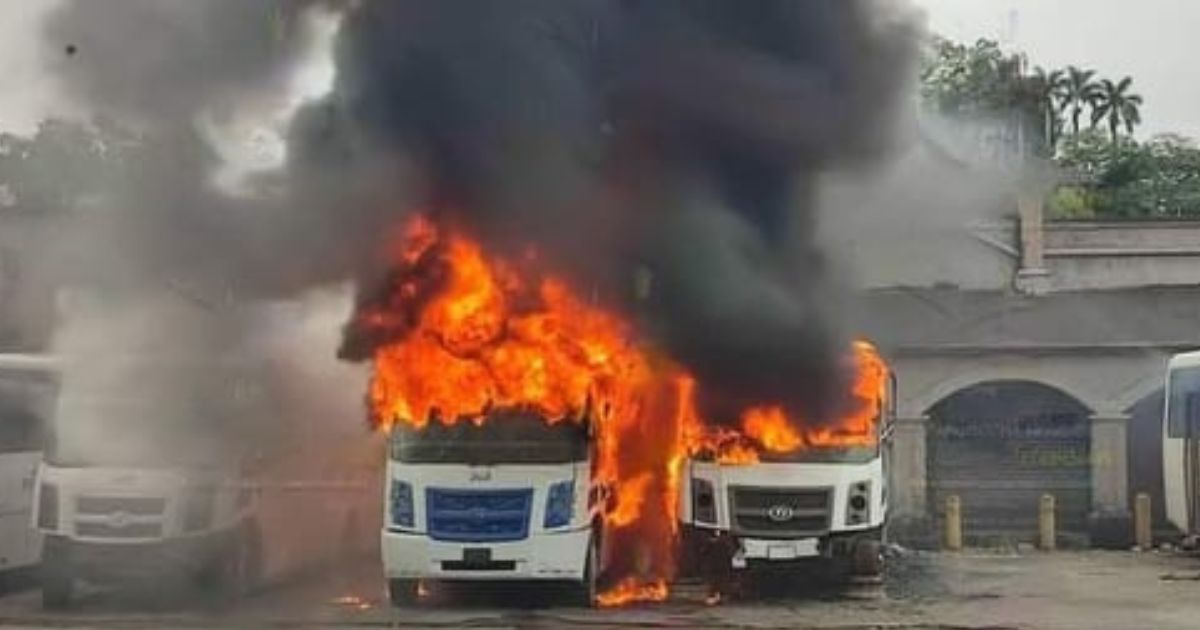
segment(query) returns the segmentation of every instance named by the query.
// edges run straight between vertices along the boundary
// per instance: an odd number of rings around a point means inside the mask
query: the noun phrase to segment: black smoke
[[[571,274],[576,285],[638,321],[640,334],[691,369],[703,384],[707,416],[719,422],[747,403],[782,399],[803,418],[820,419],[840,401],[828,393],[842,390],[837,358],[846,346],[837,288],[815,235],[817,177],[832,168],[869,163],[887,150],[913,74],[919,31],[904,0],[75,0],[63,3],[46,24],[47,60],[67,92],[91,111],[137,124],[163,151],[108,216],[93,218],[96,230],[75,230],[72,271],[109,270],[142,283],[208,287],[207,295],[278,296],[341,279],[356,279],[365,306],[390,276],[379,255],[389,231],[411,212],[425,212],[468,229],[501,253],[536,245],[556,270]],[[300,110],[290,128],[287,169],[260,183],[271,194],[234,199],[213,189],[209,176],[219,163],[195,121],[217,121],[280,98],[296,58],[311,42],[302,17],[317,7],[342,15],[335,45],[336,80],[329,96]],[[365,358],[371,347],[346,347],[349,358]],[[650,292],[634,291],[636,276]]]
[[[638,320],[643,333],[694,372],[702,384],[709,418],[730,418],[732,410],[757,402],[783,400],[801,417],[819,419],[839,401],[828,392],[843,391],[837,357],[847,348],[820,244],[815,241],[814,178],[831,167],[874,158],[887,149],[911,73],[918,32],[894,3],[836,0],[734,2],[722,0],[521,0],[506,2],[411,0],[364,3],[347,15],[339,38],[337,87],[330,103],[375,153],[403,155],[415,165],[422,209],[469,227],[499,249],[535,243],[560,267]],[[649,277],[651,292],[634,296],[634,274]],[[318,142],[299,145],[301,154],[321,156],[329,147]],[[347,354],[367,355],[360,346]]]

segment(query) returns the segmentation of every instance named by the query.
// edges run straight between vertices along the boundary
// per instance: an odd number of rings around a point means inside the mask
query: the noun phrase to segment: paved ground
[[[703,627],[855,629],[884,628],[1005,629],[1009,628],[1116,629],[1192,629],[1200,627],[1200,560],[1176,555],[1105,552],[1003,554],[971,552],[960,554],[911,554],[895,560],[886,587],[845,591],[801,587],[796,594],[778,580],[770,597],[705,606],[699,588],[685,586],[667,604],[598,611],[537,606],[532,600],[541,594],[530,590],[495,593],[481,601],[461,598],[415,609],[397,610],[387,605],[372,569],[334,571],[276,588],[244,600],[226,610],[214,611],[165,585],[151,592],[84,592],[71,612],[51,614],[41,612],[35,591],[16,592],[0,598],[0,627],[156,628],[165,627],[453,627],[508,628]]]

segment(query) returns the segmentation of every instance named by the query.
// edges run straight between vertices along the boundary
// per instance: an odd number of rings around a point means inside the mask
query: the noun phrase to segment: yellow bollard
[[[1144,492],[1136,494],[1135,505],[1135,540],[1138,548],[1145,551],[1151,549],[1153,544],[1151,500],[1150,496]]]
[[[1055,497],[1050,494],[1043,494],[1040,500],[1039,507],[1039,548],[1045,551],[1051,551],[1055,549],[1056,545],[1055,502]]]
[[[944,514],[944,549],[951,551],[958,551],[962,549],[961,501],[957,495],[951,495],[946,498]]]

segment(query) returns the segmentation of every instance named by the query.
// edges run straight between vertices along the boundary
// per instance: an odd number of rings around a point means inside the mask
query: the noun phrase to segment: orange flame
[[[687,457],[706,452],[724,464],[752,464],[765,452],[786,452],[802,448],[873,443],[887,370],[871,344],[856,342],[853,412],[832,425],[810,429],[786,416],[781,406],[767,403],[744,411],[739,430],[709,426],[696,411],[696,381],[672,361],[636,344],[631,326],[615,314],[580,299],[564,280],[534,268],[536,256],[515,265],[487,256],[475,240],[418,216],[404,226],[392,248],[393,279],[384,302],[361,307],[352,325],[385,340],[375,346],[369,401],[373,422],[384,431],[398,421],[420,428],[430,422],[486,421],[490,409],[511,408],[534,411],[548,423],[591,419],[595,432],[594,480],[608,488],[609,500],[603,513],[606,547],[601,567],[614,584],[599,599],[603,606],[665,599],[674,571],[679,477]]]
[[[393,262],[401,271],[386,304],[360,313],[356,325],[384,329],[406,326],[397,339],[376,348],[369,400],[374,421],[384,431],[397,421],[421,428],[434,419],[447,424],[465,420],[483,423],[490,408],[517,408],[534,411],[550,423],[579,418],[589,409],[596,429],[595,480],[609,486],[613,501],[604,515],[607,539],[616,543],[606,550],[606,565],[620,564],[625,558],[635,558],[613,592],[664,593],[673,567],[673,538],[677,528],[675,495],[679,471],[686,454],[671,418],[676,399],[667,394],[670,368],[652,368],[650,355],[631,344],[632,330],[615,315],[581,300],[562,279],[514,267],[501,260],[489,259],[477,244],[459,233],[445,231],[420,217],[405,227]],[[643,514],[655,514],[654,523],[646,524]],[[441,281],[430,289],[430,275]]]
[[[598,597],[598,604],[603,607],[616,607],[638,602],[656,602],[663,601],[669,596],[669,589],[665,580],[657,580],[649,582],[642,582],[628,577]]]

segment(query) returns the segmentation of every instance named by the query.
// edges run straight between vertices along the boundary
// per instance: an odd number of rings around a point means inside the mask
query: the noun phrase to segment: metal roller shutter
[[[1090,508],[1091,451],[1088,409],[1069,396],[1050,387],[1030,382],[997,382],[977,385],[951,395],[931,409],[927,435],[930,506],[939,529],[946,497],[955,493],[962,501],[963,533],[969,543],[978,544],[999,540],[1024,541],[1036,539],[1039,498],[1044,492],[1056,496],[1058,528],[1062,537],[1086,542],[1087,518]]]

